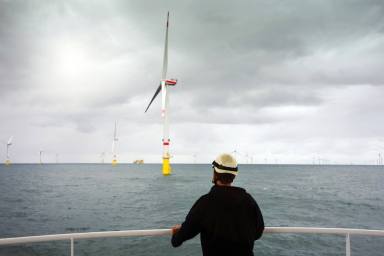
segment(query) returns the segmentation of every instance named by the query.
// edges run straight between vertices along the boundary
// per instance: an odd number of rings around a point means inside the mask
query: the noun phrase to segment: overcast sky
[[[44,151],[43,162],[54,162],[58,153],[60,162],[100,162],[100,152],[106,152],[105,162],[110,162],[114,122],[118,119],[118,149],[120,162],[131,162],[135,159],[143,159],[147,162],[160,162],[162,151],[162,120],[160,114],[160,98],[153,103],[148,113],[143,113],[160,81],[165,32],[166,12],[170,10],[169,53],[168,77],[177,78],[179,82],[170,92],[170,125],[172,162],[211,162],[219,153],[237,151],[240,163],[319,163],[376,163],[379,152],[384,153],[384,2],[367,0],[355,1],[285,1],[279,0],[251,1],[154,1],[141,0],[83,1],[13,1],[0,0],[0,140],[4,142],[14,135],[10,153],[13,162],[38,162],[40,149]],[[4,143],[0,154],[5,160],[6,148]]]

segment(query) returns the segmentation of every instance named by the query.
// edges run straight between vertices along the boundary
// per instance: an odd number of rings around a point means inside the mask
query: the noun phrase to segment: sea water
[[[207,164],[186,165],[178,164],[173,165],[173,175],[164,178],[160,172],[161,166],[156,164],[133,165],[129,164],[121,164],[114,167],[108,164],[49,164],[43,165],[25,164],[15,164],[7,167],[0,164],[0,238],[9,237],[97,231],[169,228],[174,225],[182,222],[193,203],[202,195],[210,191],[212,170],[211,166]],[[239,174],[233,185],[245,188],[257,201],[263,213],[266,226],[282,226],[325,227],[375,229],[384,229],[384,166],[372,166],[277,165],[240,165]],[[112,238],[75,241],[75,255],[201,255],[199,236],[186,242],[179,248],[171,248],[169,236],[156,237]],[[255,255],[345,255],[345,237],[336,235],[300,234],[264,234],[261,240],[255,242]],[[69,241],[57,241],[16,246],[0,247],[0,255],[69,255]],[[351,236],[352,255],[384,255],[384,237]]]

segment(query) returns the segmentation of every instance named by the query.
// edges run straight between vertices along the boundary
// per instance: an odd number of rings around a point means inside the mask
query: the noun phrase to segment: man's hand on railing
[[[176,234],[179,230],[180,230],[181,226],[182,225],[178,224],[172,227],[172,235]]]

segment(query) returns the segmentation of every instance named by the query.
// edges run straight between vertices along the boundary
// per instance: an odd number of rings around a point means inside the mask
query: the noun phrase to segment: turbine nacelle
[[[175,86],[177,83],[177,79],[171,78],[173,79],[166,79],[161,82],[164,82],[166,86]]]

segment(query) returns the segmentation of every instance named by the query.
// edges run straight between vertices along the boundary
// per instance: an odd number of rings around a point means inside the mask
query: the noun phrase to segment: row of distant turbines
[[[167,17],[165,37],[165,41],[162,72],[160,83],[148,105],[145,111],[146,113],[154,100],[161,91],[161,115],[163,119],[163,137],[162,142],[163,146],[162,167],[162,172],[165,176],[171,174],[170,155],[169,150],[170,143],[169,134],[169,120],[168,116],[169,100],[169,94],[168,87],[176,85],[177,81],[176,79],[167,79],[168,57],[168,38],[169,16],[169,11]],[[117,135],[117,122],[115,122],[115,126],[112,147],[112,165],[117,165],[118,161],[117,156],[117,150],[116,150],[118,138]],[[6,166],[11,164],[9,153],[9,148],[12,144],[12,136],[6,144],[7,146],[7,151]],[[40,163],[42,163],[42,157],[43,151],[40,151]]]
[[[115,125],[113,138],[112,147],[112,165],[116,165],[118,161],[117,160],[117,140],[118,142],[117,133],[117,122],[116,120]],[[9,166],[10,164],[11,166],[10,148],[13,143],[13,136],[11,136],[8,140],[7,142],[3,142],[6,146],[6,156],[5,165]],[[39,163],[42,164],[43,164],[43,155],[44,151],[40,149],[39,154]],[[60,162],[59,161],[59,155],[60,154],[56,153],[56,163]],[[103,152],[103,158],[106,152]]]
[[[5,165],[10,166],[12,162],[11,163],[10,152],[10,148],[12,144],[13,138],[13,136],[11,136],[5,144],[6,146],[6,156]],[[40,164],[42,163],[42,156],[43,152],[41,149],[39,152],[39,156]]]

